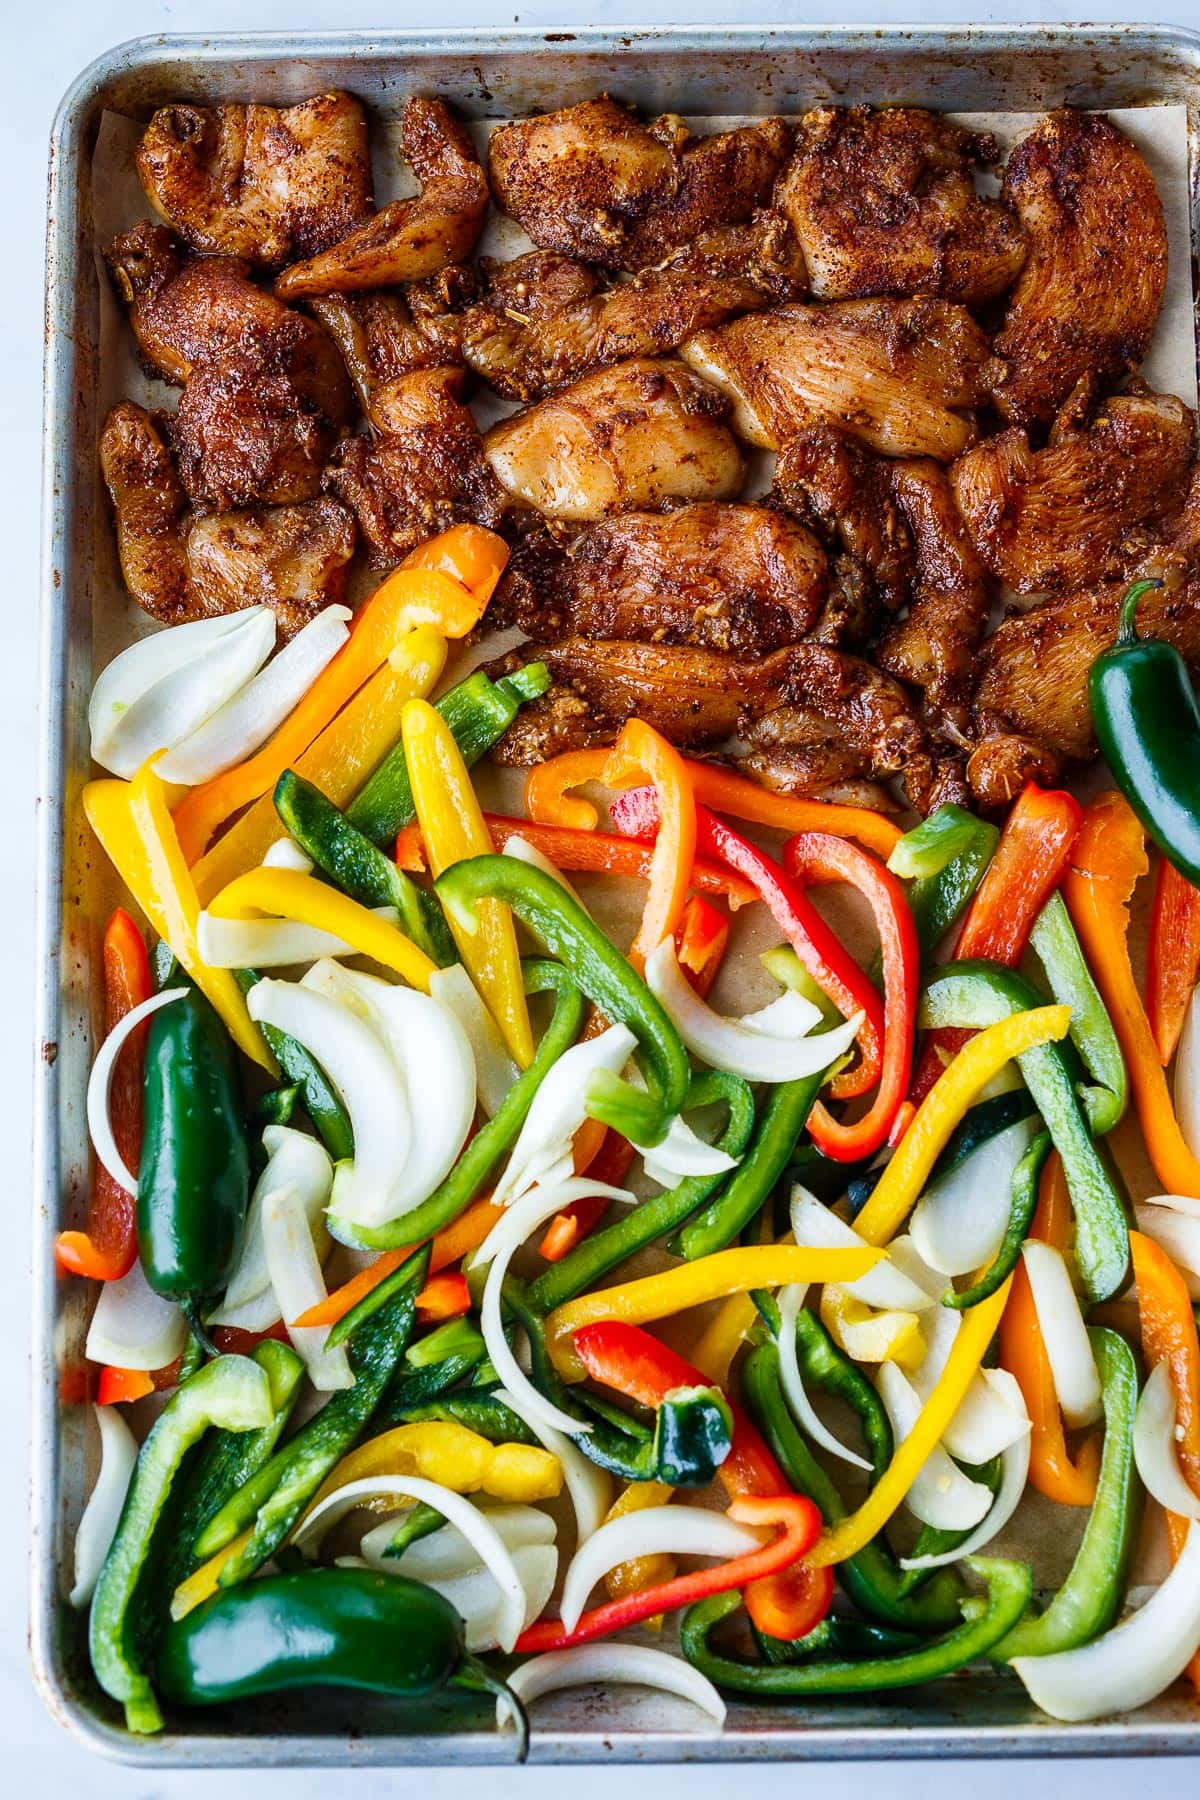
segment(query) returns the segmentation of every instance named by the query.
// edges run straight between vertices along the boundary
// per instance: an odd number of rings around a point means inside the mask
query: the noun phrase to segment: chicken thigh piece
[[[821,300],[842,300],[865,296],[931,294],[975,308],[1009,289],[1018,274],[1025,252],[1020,226],[1006,207],[977,195],[973,169],[997,162],[1000,153],[994,137],[967,132],[935,114],[909,107],[876,108],[815,108],[801,119],[793,155],[778,181],[774,202],[789,218],[803,251],[813,295]]]
[[[272,268],[295,256],[308,257],[329,247],[365,221],[372,211],[372,185],[366,117],[359,101],[335,90],[283,109],[258,105],[207,108],[170,104],[154,113],[137,149],[135,167],[152,206],[193,250],[239,257]]]

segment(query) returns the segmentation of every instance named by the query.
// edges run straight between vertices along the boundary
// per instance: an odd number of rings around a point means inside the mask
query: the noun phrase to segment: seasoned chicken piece
[[[1049,424],[1080,380],[1109,384],[1139,364],[1148,349],[1165,288],[1167,261],[1166,225],[1152,174],[1135,146],[1105,116],[1065,110],[1048,114],[1009,156],[1001,197],[1020,219],[1029,251],[994,348],[1008,366],[1007,376],[996,388],[995,402],[1008,420],[1018,425]]]
[[[803,249],[813,296],[829,301],[876,295],[935,294],[974,308],[1004,292],[1014,281],[1025,256],[1020,227],[1006,208],[975,193],[973,165],[996,163],[1000,151],[992,134],[972,134],[927,111],[898,106],[881,110],[862,107],[813,109],[801,119],[794,152],[778,183],[774,203],[787,214]]]
[[[1062,778],[1064,759],[1048,748],[1018,734],[994,732],[983,739],[967,758],[966,773],[970,796],[969,804],[986,813],[1005,811],[1030,781],[1044,787],[1056,786]]]
[[[913,544],[892,490],[889,465],[850,437],[821,421],[802,429],[781,451],[775,466],[771,503],[816,526],[828,549],[838,550],[861,575],[862,615],[855,635],[866,636],[881,609],[895,613],[909,600]]]
[[[355,513],[374,567],[391,568],[421,540],[456,523],[472,521],[492,527],[499,523],[506,506],[505,494],[486,463],[477,424],[460,397],[465,374],[459,368],[434,368],[400,376],[374,391],[369,412],[374,433],[345,439],[326,472],[324,485]]]
[[[627,509],[656,507],[669,500],[722,499],[736,494],[743,480],[742,457],[722,418],[728,407],[722,397],[678,363],[635,359],[598,372],[494,426],[484,437],[485,456],[500,484],[518,501],[553,518],[584,522]]]
[[[249,281],[245,263],[228,257],[185,258],[166,229],[145,222],[119,237],[106,255],[119,290],[126,299],[139,348],[150,367],[169,381],[185,384],[183,398],[169,426],[187,496],[196,509],[218,511],[261,503],[293,503],[318,493],[322,468],[354,410],[351,391],[335,347],[320,325],[288,308]]]
[[[503,126],[491,138],[488,163],[492,188],[499,204],[518,221],[536,245],[615,269],[638,270],[712,227],[747,220],[767,199],[790,142],[790,128],[781,120],[771,118],[735,131],[691,142],[682,121],[668,115],[643,126],[636,115],[607,96]]]
[[[198,519],[191,515],[165,439],[148,413],[127,401],[109,413],[100,443],[101,466],[114,505],[121,570],[128,589],[148,613],[168,625],[265,603],[275,610],[281,632],[289,637],[327,604],[344,599],[348,566],[356,544],[353,518],[335,501],[321,496],[303,504],[221,513]]]
[[[193,250],[236,256],[269,268],[296,256],[308,257],[338,242],[370,215],[373,203],[367,122],[360,102],[335,90],[288,108],[230,105],[212,109],[183,105],[164,106],[154,114],[136,152],[136,168],[150,202]]]
[[[337,345],[363,411],[370,416],[375,391],[401,376],[422,370],[461,366],[461,311],[457,311],[475,292],[474,272],[454,266],[425,282],[400,290],[315,296],[307,303]],[[436,286],[438,293],[421,291]]]
[[[536,399],[592,369],[630,358],[667,353],[703,327],[802,290],[803,272],[785,220],[766,211],[748,225],[726,226],[707,234],[660,266],[601,293],[590,292],[558,308],[530,292],[535,281],[505,281],[506,298],[490,297],[465,315],[462,340],[465,361],[506,397]],[[588,273],[585,265],[569,264],[547,252],[533,252],[513,264],[546,267],[557,288],[565,287],[564,267],[580,270],[581,283]],[[531,299],[537,314],[525,310]],[[516,302],[506,296],[516,287]]]
[[[892,494],[904,517],[914,548],[914,594],[906,617],[889,629],[875,655],[880,666],[898,679],[923,691],[925,708],[932,720],[961,742],[969,724],[968,698],[978,645],[986,629],[990,610],[989,581],[957,510],[945,470],[930,458],[892,463],[889,468]]]
[[[1015,591],[1029,593],[1084,587],[1118,573],[1130,557],[1131,541],[1138,528],[1163,520],[1182,505],[1195,450],[1195,417],[1174,395],[1120,395],[1107,402],[1089,424],[1064,421],[1043,450],[1032,450],[1025,430],[1014,427],[982,442],[959,459],[949,472],[955,499],[983,561]]]
[[[987,340],[965,309],[938,299],[862,300],[826,305],[787,305],[738,319],[698,334],[680,350],[684,360],[734,400],[736,429],[752,444],[776,449],[817,420],[826,419],[880,452],[895,456],[929,455],[948,462],[977,439],[973,409],[986,399],[990,357]]]
[[[487,218],[488,186],[467,129],[440,100],[413,98],[406,104],[403,121],[403,147],[421,188],[418,196],[395,201],[325,251],[285,270],[276,280],[276,292],[283,298],[380,288],[429,276],[448,264],[461,262],[473,252]]]
[[[805,637],[818,617],[827,585],[827,561],[821,546],[808,531],[780,513],[762,507],[701,502],[669,513],[627,513],[586,528],[567,553],[545,536],[530,537],[516,548],[489,610],[493,623],[516,625],[529,636],[547,640],[574,635],[698,646],[752,656]]]

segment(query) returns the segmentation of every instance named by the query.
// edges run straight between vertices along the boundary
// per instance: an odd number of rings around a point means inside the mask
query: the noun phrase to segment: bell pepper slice
[[[531,1503],[556,1498],[562,1488],[562,1469],[558,1457],[538,1446],[498,1445],[457,1423],[438,1419],[398,1425],[354,1449],[336,1464],[311,1500],[300,1522],[330,1495],[353,1482],[389,1474],[412,1474],[441,1484],[460,1494],[480,1493]],[[526,1454],[520,1459],[497,1453],[519,1448]],[[496,1479],[503,1478],[504,1495],[495,1495]],[[390,1511],[395,1509],[394,1496],[381,1503]],[[522,1492],[512,1491],[519,1482]]]
[[[1178,1045],[1190,1000],[1200,974],[1200,891],[1163,856],[1159,862],[1150,928],[1147,971],[1147,1014],[1162,1066],[1169,1065]]]
[[[1091,1128],[1098,1135],[1106,1135],[1122,1118],[1128,1101],[1128,1076],[1116,1031],[1085,959],[1062,893],[1056,892],[1048,898],[1033,926],[1029,941],[1043,967],[1052,998],[1071,1007],[1072,1017],[1070,1036],[1095,1084],[1080,1090]]]
[[[652,848],[612,833],[548,825],[487,813],[484,814],[494,848],[502,853],[511,837],[519,835],[566,872],[598,872],[648,879],[653,856]],[[689,886],[700,893],[723,897],[734,910],[758,899],[757,891],[747,882],[718,865],[699,858],[693,862]],[[419,872],[425,866],[423,856],[411,872]],[[412,840],[405,840],[406,850]]]
[[[1128,943],[1130,901],[1138,880],[1149,871],[1144,830],[1126,799],[1116,790],[1103,794],[1086,812],[1063,885],[1065,899],[1121,1044],[1149,1158],[1165,1192],[1200,1198],[1200,1164],[1187,1147],[1174,1111],[1164,1071],[1133,970]]]
[[[724,1301],[690,1347],[692,1359],[708,1378],[722,1386],[727,1385],[733,1359],[758,1321],[758,1311],[750,1292],[746,1290],[731,1295]]]
[[[166,788],[147,761],[130,783],[107,779],[89,782],[83,792],[84,813],[112,862],[158,936],[162,938],[214,1008],[239,1049],[276,1078],[278,1066],[249,1015],[236,979],[231,971],[210,969],[200,959],[195,935],[200,906],[191,874],[186,866],[166,803]]]
[[[611,1600],[620,1600],[655,1585],[660,1585],[674,1578],[677,1570],[675,1558],[665,1553],[658,1553],[632,1559],[613,1568],[605,1578],[606,1589]],[[668,1504],[674,1491],[669,1485],[654,1480],[628,1483],[605,1515],[604,1524],[639,1511]],[[653,1615],[644,1622],[652,1630],[662,1629],[663,1615]]]
[[[539,1254],[549,1263],[560,1262],[593,1230],[610,1206],[608,1196],[587,1196],[571,1203],[551,1221],[539,1246]],[[601,1186],[621,1186],[636,1154],[634,1147],[616,1133],[606,1129],[604,1141],[598,1153],[588,1162],[587,1171]]]
[[[611,751],[605,747],[566,752],[531,769],[526,778],[523,799],[528,816],[538,823],[587,831],[598,826],[599,813],[591,802],[572,795],[570,790],[592,782],[603,783]]]
[[[727,947],[730,927],[727,918],[699,894],[693,894],[687,902],[675,931],[676,950],[679,963],[694,990],[703,998],[707,997],[718,974]]]
[[[835,1345],[856,1362],[874,1364],[890,1361],[905,1369],[916,1367],[925,1356],[926,1344],[917,1314],[900,1310],[874,1310],[835,1283],[823,1288],[820,1305],[820,1317]]]
[[[432,1277],[416,1296],[418,1323],[429,1324],[460,1317],[471,1309],[471,1298],[465,1276],[459,1271],[445,1271]]]
[[[414,1243],[380,1254],[373,1262],[291,1323],[300,1327],[333,1326],[407,1260],[421,1244]],[[481,1244],[503,1213],[487,1199],[481,1199],[472,1205],[448,1226],[432,1238],[429,1272],[435,1274],[464,1257]]]
[[[401,976],[411,986],[427,993],[430,977],[437,965],[399,929],[331,886],[297,870],[265,866],[240,875],[210,901],[210,910],[215,917],[236,918],[262,915],[294,920],[337,935],[359,952]]]
[[[132,1403],[156,1391],[156,1384],[152,1372],[122,1368],[105,1364],[100,1371],[95,1402],[99,1405],[124,1404]]]
[[[103,1281],[119,1279],[129,1272],[137,1255],[135,1197],[127,1193],[97,1160],[94,1168],[89,1198],[87,1231],[61,1231],[55,1241],[55,1262],[61,1272]],[[128,913],[119,908],[110,916],[103,939],[104,1036],[108,1036],[127,1014],[150,997],[153,989],[149,959],[142,935]],[[142,1071],[145,1031],[142,1026],[127,1041],[112,1077],[108,1107],[116,1141],[127,1168],[137,1170],[140,1160],[142,1132]]]
[[[686,902],[696,850],[696,806],[684,759],[665,739],[636,717],[624,725],[605,768],[604,781],[611,788],[646,774],[655,786],[659,822],[649,872],[649,891],[639,929],[628,955],[639,972],[652,951],[674,931]]]

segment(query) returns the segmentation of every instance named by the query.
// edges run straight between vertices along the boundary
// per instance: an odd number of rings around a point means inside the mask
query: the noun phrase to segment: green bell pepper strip
[[[273,1417],[268,1379],[263,1369],[244,1357],[220,1356],[200,1370],[169,1399],[141,1448],[117,1529],[93,1596],[89,1625],[89,1645],[93,1669],[103,1690],[124,1705],[127,1728],[134,1733],[151,1733],[161,1729],[162,1720],[149,1677],[142,1666],[134,1640],[135,1595],[149,1560],[156,1531],[182,1460],[211,1425],[230,1432],[255,1431],[268,1427]]]
[[[181,1385],[199,1370],[207,1359],[206,1344],[193,1328],[189,1335],[180,1359],[178,1378],[176,1385]]]
[[[193,1553],[193,1544],[207,1523],[239,1488],[264,1466],[276,1448],[298,1400],[305,1364],[290,1346],[267,1338],[251,1352],[251,1360],[262,1368],[268,1383],[272,1417],[261,1429],[249,1431],[215,1431],[206,1438],[173,1525],[184,1565],[166,1587],[168,1596],[199,1560]]]
[[[379,1404],[399,1364],[415,1321],[416,1297],[427,1275],[429,1252],[427,1246],[407,1260],[408,1282],[356,1334],[349,1352],[355,1379],[352,1387],[339,1391],[214,1516],[196,1542],[196,1553],[202,1560],[218,1552],[253,1521],[252,1535],[240,1552],[223,1566],[219,1579],[222,1586],[233,1586],[250,1576],[283,1542],[321,1482],[359,1436]]]
[[[857,1417],[871,1465],[872,1481],[878,1480],[891,1461],[895,1448],[890,1422],[876,1390],[856,1363],[836,1346],[817,1315],[805,1306],[796,1315],[797,1363],[806,1388],[815,1387],[846,1404]],[[773,1339],[778,1343],[782,1324],[777,1298],[768,1290],[753,1290],[752,1298]]]
[[[443,1515],[425,1502],[416,1502],[404,1516],[395,1533],[383,1552],[384,1557],[394,1559],[400,1557],[411,1544],[442,1528],[447,1522]]]
[[[806,1637],[792,1640],[775,1639],[751,1626],[755,1642],[764,1661],[773,1664],[792,1663],[818,1657],[859,1662],[870,1656],[892,1654],[917,1648],[923,1642],[916,1634],[890,1629],[850,1615],[829,1613]]]
[[[508,731],[522,703],[540,697],[550,685],[548,666],[538,661],[494,682],[482,671],[476,671],[433,704],[448,725],[469,769]],[[348,822],[379,848],[389,850],[399,830],[414,820],[416,813],[402,741],[397,743],[359,792],[345,814]]]
[[[975,820],[973,838],[937,873],[914,880],[907,893],[923,961],[927,961],[970,902],[995,852],[999,839],[999,829],[985,821]]]
[[[329,1225],[333,1237],[352,1247],[380,1250],[399,1248],[432,1235],[453,1221],[479,1195],[517,1138],[541,1082],[556,1061],[578,1036],[584,1017],[583,995],[570,974],[561,965],[541,959],[527,959],[523,964],[525,993],[554,993],[554,1011],[530,1065],[513,1084],[497,1112],[476,1132],[443,1182],[427,1200],[395,1221],[377,1228],[360,1227],[330,1216]]]
[[[164,1696],[184,1706],[212,1705],[316,1686],[332,1686],[378,1692],[416,1701],[456,1685],[505,1697],[518,1721],[522,1710],[502,1681],[466,1652],[463,1623],[450,1602],[428,1585],[363,1569],[309,1569],[259,1580],[242,1591],[216,1595],[167,1630],[156,1669]]]
[[[380,1428],[402,1421],[406,1417],[408,1408],[426,1404],[454,1387],[480,1365],[482,1359],[474,1353],[463,1352],[432,1365],[397,1375],[382,1402],[379,1415]]]
[[[971,1530],[950,1530],[923,1524],[910,1554],[913,1559],[934,1555],[942,1555],[958,1547],[971,1535]],[[998,1456],[982,1466],[962,1464],[963,1471],[973,1480],[986,1487],[995,1498],[1002,1475],[1002,1461]],[[901,1573],[900,1594],[906,1596],[916,1591],[934,1571],[930,1569],[904,1568]]]
[[[640,1202],[614,1223],[591,1233],[559,1262],[552,1264],[530,1285],[529,1298],[541,1313],[547,1313],[596,1284],[602,1277],[641,1249],[683,1224],[726,1179],[724,1175],[687,1177],[676,1186]],[[742,1157],[754,1126],[754,1100],[749,1086],[738,1076],[709,1070],[693,1078],[685,1108],[686,1112],[722,1100],[728,1108],[728,1120],[715,1146],[734,1158]]]
[[[1112,1625],[1120,1609],[1136,1539],[1140,1507],[1140,1490],[1134,1462],[1133,1432],[1138,1396],[1138,1376],[1134,1354],[1123,1338],[1111,1330],[1091,1327],[1088,1334],[1101,1378],[1105,1425],[1104,1442],[1096,1495],[1080,1546],[1068,1576],[1044,1612],[1021,1623],[991,1651],[996,1660],[1052,1654],[1090,1641]]]
[[[1032,1574],[1028,1564],[971,1556],[965,1565],[986,1584],[986,1597],[962,1601],[963,1622],[944,1636],[893,1655],[857,1660],[828,1660],[819,1657],[799,1663],[776,1664],[756,1663],[720,1655],[708,1642],[714,1628],[737,1609],[742,1597],[735,1591],[719,1594],[688,1609],[681,1624],[680,1641],[685,1658],[719,1687],[749,1693],[756,1698],[816,1696],[871,1693],[929,1683],[986,1654],[1015,1626],[1028,1605],[1032,1590]]]
[[[1116,1031],[1085,959],[1062,893],[1055,891],[1046,902],[1033,926],[1030,941],[1041,963],[1054,1000],[1071,1006],[1070,1036],[1094,1085],[1083,1087],[1081,1096],[1091,1129],[1097,1135],[1106,1135],[1122,1118],[1128,1102],[1128,1080],[1126,1066]]]
[[[977,840],[981,821],[964,809],[954,804],[943,804],[897,842],[885,863],[890,872],[905,880],[928,880],[938,875]]]
[[[881,1536],[837,1566],[837,1578],[849,1598],[869,1617],[884,1625],[926,1634],[947,1629],[958,1621],[962,1586],[951,1569],[938,1570],[915,1594],[900,1593],[903,1574]],[[814,1500],[827,1525],[837,1525],[848,1512],[831,1478],[816,1461],[791,1417],[781,1385],[776,1344],[768,1341],[753,1348],[741,1366],[742,1389],[747,1405],[792,1488]]]
[[[541,1441],[509,1407],[494,1397],[463,1392],[445,1394],[428,1402],[409,1405],[401,1409],[389,1404],[389,1420],[396,1423],[431,1421],[456,1423],[493,1443],[516,1442],[533,1446]]]
[[[951,1287],[943,1296],[942,1304],[962,1312],[974,1307],[994,1293],[1015,1268],[1034,1218],[1038,1201],[1040,1176],[1051,1147],[1050,1133],[1042,1132],[1035,1138],[1018,1163],[1012,1177],[1009,1218],[1001,1244],[993,1261],[978,1280],[966,1289],[956,1293]]]
[[[823,1024],[827,1029],[843,1022],[844,1016],[809,972],[793,948],[786,944],[776,946],[760,955],[760,961],[767,972],[784,987],[799,994],[817,1007]]]
[[[826,1069],[803,1079],[773,1084],[746,1153],[702,1212],[690,1219],[668,1247],[688,1260],[696,1260],[727,1247],[757,1214],[770,1197],[792,1158],[799,1137],[828,1073]]]
[[[466,1316],[448,1320],[409,1346],[405,1353],[405,1363],[411,1368],[421,1368],[442,1362],[451,1357],[468,1352],[477,1352],[480,1358],[484,1354],[485,1346],[482,1336],[475,1324]]]
[[[271,1050],[284,1073],[300,1087],[305,1109],[334,1162],[352,1158],[354,1149],[353,1136],[349,1118],[335,1090],[323,1071],[307,1050],[287,1034],[268,1024],[261,1024],[261,1029]],[[244,995],[263,977],[254,969],[235,970],[235,978]]]
[[[1059,1045],[1050,1042],[1027,1051],[1018,1058],[1018,1066],[1062,1160],[1075,1214],[1077,1263],[1090,1300],[1108,1299],[1125,1285],[1129,1265],[1128,1223],[1124,1200],[1088,1129],[1067,1059]],[[988,962],[970,960],[948,966],[929,981],[922,1008],[922,1024],[980,1028],[1007,1016],[1045,1004],[1035,988],[1013,971]]]
[[[137,1195],[137,1233],[140,1259],[149,1284],[156,1292],[179,1302],[196,1336],[209,1348],[200,1318],[200,1306],[223,1292],[240,1251],[249,1197],[249,1150],[234,1046],[213,1007],[190,982],[182,995],[153,1014],[147,1026],[143,1084],[144,1132]]]
[[[319,789],[289,769],[279,776],[273,795],[275,808],[285,827],[306,854],[335,886],[365,907],[390,906],[397,910],[400,929],[440,967],[458,961],[453,940],[437,902],[355,827]]]
[[[564,964],[580,988],[610,1021],[624,1023],[637,1039],[637,1059],[647,1086],[642,1092],[606,1070],[593,1074],[586,1099],[587,1113],[644,1147],[659,1144],[686,1103],[692,1072],[688,1054],[669,1016],[623,955],[609,941],[579,903],[553,877],[510,856],[486,855],[460,861],[444,872],[434,886],[444,907],[457,925],[467,933],[475,928],[477,901],[493,897],[509,907]]]

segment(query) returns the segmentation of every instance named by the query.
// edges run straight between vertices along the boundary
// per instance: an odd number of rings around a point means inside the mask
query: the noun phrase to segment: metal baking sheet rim
[[[346,81],[356,59],[463,57],[487,98],[478,59],[506,56],[634,62],[681,51],[706,63],[758,54],[859,57],[869,64],[898,51],[952,58],[951,66],[980,65],[997,54],[1042,66],[1092,58],[1087,75],[1075,74],[1069,95],[1087,105],[1086,82],[1141,66],[1168,67],[1185,86],[1169,98],[1200,97],[1200,32],[1169,26],[1092,27],[1030,24],[1005,28],[745,25],[718,29],[453,31],[151,36],[115,47],[86,68],[67,91],[53,125],[49,166],[40,654],[35,1059],[33,1126],[33,1292],[30,1652],[35,1684],[52,1715],[89,1750],[143,1767],[364,1766],[484,1765],[511,1762],[509,1743],[485,1722],[435,1735],[335,1729],[326,1734],[269,1731],[249,1736],[204,1726],[137,1741],[101,1713],[99,1696],[84,1692],[65,1667],[60,1626],[65,1608],[55,1564],[56,1522],[62,1510],[56,1334],[59,1308],[52,1250],[63,1190],[59,1135],[62,1111],[71,1104],[57,1060],[63,1020],[63,886],[67,790],[80,779],[67,756],[68,597],[80,557],[90,554],[90,522],[79,512],[80,463],[95,447],[77,439],[85,415],[89,349],[76,317],[79,285],[93,269],[77,211],[75,184],[91,147],[88,135],[108,90],[177,61],[206,72],[303,59],[304,65],[340,63]],[[1034,1716],[997,1718],[985,1682],[951,1683],[946,1716],[883,1724],[814,1724],[805,1713],[758,1710],[748,1725],[734,1715],[726,1731],[605,1729],[593,1703],[559,1701],[553,1717],[568,1721],[534,1730],[533,1764],[1188,1754],[1200,1751],[1200,1707],[1173,1696],[1131,1720],[1065,1727]],[[1189,120],[1194,255],[1199,253],[1195,117]],[[1013,1713],[1013,1696],[996,1687],[1003,1714]],[[1136,92],[1144,101],[1167,98],[1150,84]]]

